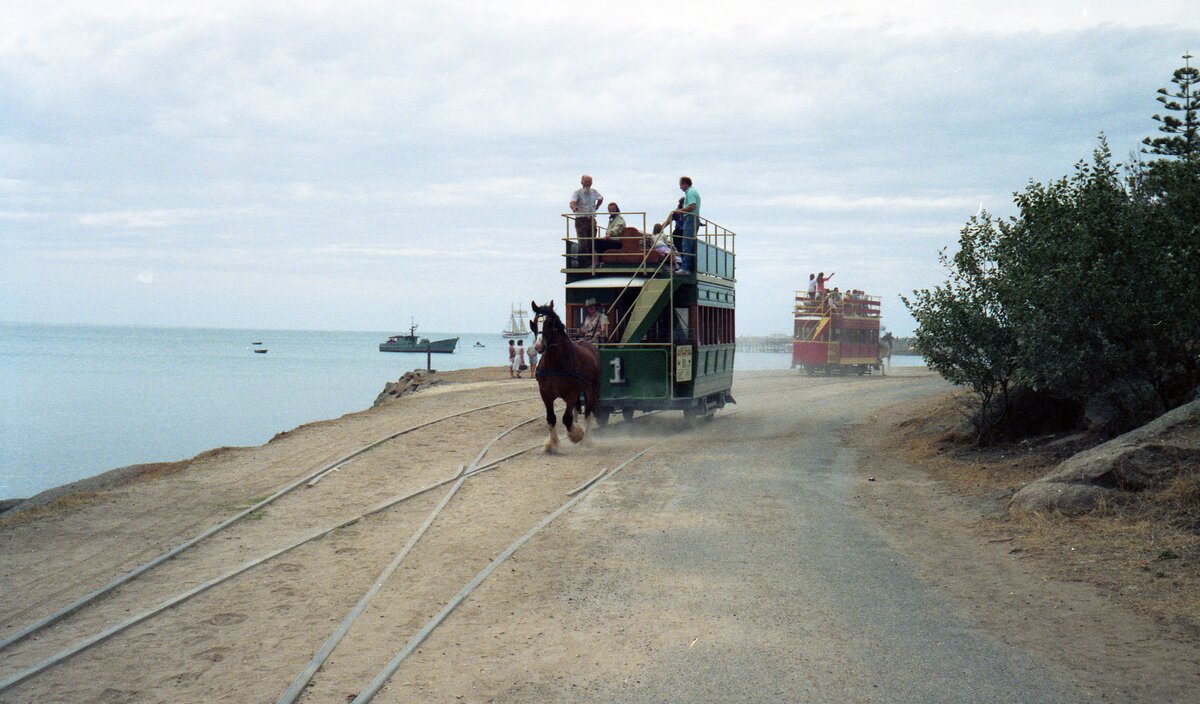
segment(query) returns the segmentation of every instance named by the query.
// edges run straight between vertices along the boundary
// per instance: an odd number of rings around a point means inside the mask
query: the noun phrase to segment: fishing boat
[[[524,338],[530,334],[526,319],[527,312],[519,308],[511,307],[511,311],[509,327],[502,332],[503,338]]]
[[[406,335],[402,334],[390,336],[387,341],[379,344],[379,351],[384,352],[405,352],[422,353],[426,352],[439,353],[454,353],[459,337],[432,341],[427,338],[418,338],[415,333],[418,326],[414,324],[410,326],[410,333]]]

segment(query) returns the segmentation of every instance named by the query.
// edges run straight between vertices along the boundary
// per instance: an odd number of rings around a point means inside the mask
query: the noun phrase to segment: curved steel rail
[[[580,501],[606,480],[651,450],[667,442],[663,440],[640,451],[605,474],[597,475],[591,483],[515,541],[469,582],[409,641],[359,694],[351,704],[364,704],[371,701],[404,661],[449,615],[464,600],[501,564],[545,527]]]
[[[69,615],[99,597],[130,581],[257,511],[320,475],[324,474],[377,446],[400,436],[449,419],[499,406],[533,400],[537,397],[533,397],[491,404],[452,414],[407,428],[371,443],[332,462],[325,465],[320,469],[288,484],[271,495],[196,536],[168,550],[152,560],[136,567],[99,588],[88,593],[56,611],[32,623],[0,641],[0,650],[20,641]]]
[[[290,544],[259,557],[173,597],[152,608],[92,636],[0,682],[0,693],[158,614],[272,559],[359,521],[452,482],[454,486],[397,555],[339,627],[326,642],[279,700],[278,704],[294,702],[370,600],[429,527],[467,478],[496,468],[508,460],[541,447],[540,443],[523,448],[483,465],[479,464],[494,444],[518,428],[543,419],[538,415],[508,428],[486,444],[469,466],[461,466],[456,474],[405,494],[393,497],[367,511],[332,526],[315,531]],[[640,451],[610,471],[602,471],[567,494],[570,499],[511,545],[458,593],[393,659],[389,664],[353,702],[369,702],[412,651],[499,565],[543,528],[612,476],[653,449],[669,441],[664,440]],[[0,644],[2,648],[68,615],[86,603],[128,581],[275,500],[315,477],[325,473],[382,443],[418,429],[452,418],[490,408],[533,399],[517,399],[466,410],[404,429],[361,448],[288,485],[269,497],[204,533],[182,544],[56,613]],[[773,390],[746,394],[778,393]],[[641,417],[658,413],[652,410]],[[737,415],[735,411],[723,415]]]
[[[518,428],[541,419],[541,414],[505,430],[486,445],[469,467],[461,468],[456,482],[392,560],[376,578],[373,583],[295,679],[277,701],[277,704],[291,704],[299,698],[311,680],[355,622],[387,580],[391,576],[455,494],[467,478],[479,473],[478,464],[496,442]]]
[[[0,682],[0,694],[43,671],[63,662],[127,629],[272,559],[375,514],[382,512],[398,504],[449,483],[456,482],[454,489],[427,521],[431,524],[433,519],[465,479],[495,468],[511,458],[538,448],[540,444],[530,446],[482,466],[477,465],[496,442],[518,428],[540,420],[544,417],[539,415],[510,427],[488,443],[468,468],[461,467],[455,475],[406,494],[394,497],[365,512],[329,527],[315,531],[288,545],[261,556],[219,576],[202,583],[116,625],[87,638],[45,660],[27,668]],[[414,545],[419,535],[410,540]]]

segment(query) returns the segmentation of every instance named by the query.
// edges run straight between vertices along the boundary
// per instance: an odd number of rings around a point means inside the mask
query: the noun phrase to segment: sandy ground
[[[1014,701],[1193,701],[1200,684],[1196,650],[1161,635],[1150,623],[1111,605],[1082,585],[1049,581],[982,535],[969,506],[944,495],[886,448],[869,446],[879,409],[946,388],[929,373],[911,372],[889,378],[808,379],[788,372],[747,372],[734,381],[739,404],[698,428],[688,428],[678,413],[615,422],[577,447],[565,442],[562,455],[527,454],[466,482],[315,678],[302,701],[346,702],[480,569],[566,499],[566,492],[651,445],[667,440],[599,488],[522,548],[456,610],[392,678],[377,702],[700,701]],[[357,414],[296,429],[261,447],[223,450],[167,472],[13,518],[0,525],[0,638],[340,456],[406,427],[492,402],[519,401],[408,433],[361,456],[315,486],[301,489],[25,641],[0,651],[0,680],[205,580],[318,528],[352,517],[383,500],[451,475],[505,428],[542,414],[533,382],[475,374]],[[0,695],[2,702],[273,702],[443,495],[438,489],[289,552],[87,650]],[[542,442],[546,432],[541,422],[524,426],[496,444],[489,458]]]

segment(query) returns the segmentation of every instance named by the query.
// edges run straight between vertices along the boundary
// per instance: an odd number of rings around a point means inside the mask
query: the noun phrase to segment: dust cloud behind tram
[[[638,411],[681,410],[690,419],[711,419],[717,410],[734,401],[731,394],[735,352],[735,232],[694,214],[695,227],[678,227],[679,217],[647,230],[645,212],[624,212],[622,217],[642,227],[627,226],[618,232],[603,233],[595,226],[578,229],[575,214],[564,214],[565,230],[565,307],[562,316],[571,337],[591,337],[600,357],[600,395],[594,414],[601,427],[618,411],[628,420]],[[600,310],[601,324],[588,323],[589,304]]]

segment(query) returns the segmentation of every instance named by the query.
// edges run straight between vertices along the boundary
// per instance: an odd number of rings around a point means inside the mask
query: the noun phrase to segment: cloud
[[[50,290],[102,270],[126,285],[135,272],[154,272],[156,287],[191,279],[196,309],[221,293],[203,286],[267,278],[306,297],[318,286],[328,300],[322,311],[351,306],[354,280],[389,289],[416,284],[471,312],[479,290],[561,289],[562,208],[584,170],[627,212],[648,211],[647,223],[664,216],[677,197],[676,179],[685,172],[697,180],[707,216],[737,231],[742,276],[739,330],[771,331],[784,324],[767,300],[816,269],[837,270],[857,287],[888,295],[938,280],[937,250],[950,245],[981,200],[1000,216],[1026,180],[1056,178],[1089,153],[1102,129],[1119,155],[1153,130],[1154,90],[1165,83],[1200,21],[1171,2],[1012,3],[985,7],[942,0],[904,4],[850,0],[835,7],[778,2],[690,3],[682,29],[678,7],[614,0],[598,24],[594,7],[530,0],[486,6],[466,2],[362,3],[86,3],[9,3],[0,36],[0,146],[7,158],[0,184],[0,244],[8,267],[29,272],[28,286]],[[63,309],[21,307],[39,319],[69,314]],[[308,327],[341,327],[343,318],[327,315]]]
[[[959,196],[849,196],[838,194],[794,194],[769,197],[741,203],[747,207],[755,207],[774,208],[781,207],[820,211],[903,210],[907,211],[922,210],[952,210],[961,211],[969,208],[972,203],[979,199],[979,195]]]
[[[191,221],[202,215],[202,211],[183,209],[174,210],[158,210],[97,213],[89,213],[78,216],[76,220],[80,225],[86,226],[134,228],[163,228]]]

